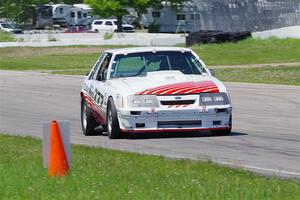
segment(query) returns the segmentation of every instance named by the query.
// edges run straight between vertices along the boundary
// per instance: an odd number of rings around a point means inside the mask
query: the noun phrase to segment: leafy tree
[[[161,7],[162,2],[166,2],[162,0],[84,0],[84,4],[89,4],[92,8],[94,13],[100,16],[105,18],[113,16],[117,18],[118,22],[118,32],[122,32],[122,17],[127,14],[128,14],[127,8],[133,8],[140,14],[145,12],[147,8],[148,8],[152,7],[157,8]],[[170,0],[171,5],[177,5],[187,0]]]
[[[28,6],[33,4],[40,3],[45,3],[48,1],[38,0],[21,0],[23,1],[15,0],[1,0],[0,3],[0,18],[5,18],[10,19],[17,22],[22,22],[24,19],[24,14],[26,9],[28,9]]]

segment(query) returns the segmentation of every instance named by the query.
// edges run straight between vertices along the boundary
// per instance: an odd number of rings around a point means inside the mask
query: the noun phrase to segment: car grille
[[[202,123],[202,121],[200,120],[189,120],[185,121],[158,121],[157,124],[158,128],[184,128],[197,127],[201,127]]]
[[[163,105],[185,105],[194,104],[195,102],[195,100],[180,100],[176,101],[161,101],[159,102]]]

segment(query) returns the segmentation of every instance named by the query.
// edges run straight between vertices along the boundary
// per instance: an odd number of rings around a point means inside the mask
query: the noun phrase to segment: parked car
[[[118,27],[117,26],[117,20],[115,19],[102,19],[98,20],[94,20],[91,25],[91,29],[92,31],[101,32],[112,32],[116,31]],[[134,26],[131,25],[126,23],[123,23],[122,26],[122,31],[125,32],[135,32]]]
[[[14,25],[7,23],[0,23],[0,30],[5,32],[9,32],[17,34],[23,33],[23,30],[21,29],[16,28]]]
[[[134,48],[128,48],[107,50],[102,53],[91,70],[85,78],[80,95],[81,97],[81,124],[84,135],[92,135],[97,133],[96,130],[106,131],[110,139],[124,137],[129,133],[152,132],[183,132],[208,130],[215,134],[221,134],[228,135],[231,133],[232,119],[232,107],[230,97],[224,85],[212,75],[211,71],[207,68],[201,59],[191,50],[186,48],[170,47],[138,47]]]

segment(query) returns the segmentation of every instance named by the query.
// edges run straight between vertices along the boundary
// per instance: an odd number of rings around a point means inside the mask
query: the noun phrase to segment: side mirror
[[[209,69],[210,74],[213,76],[215,76],[215,71],[213,69]]]

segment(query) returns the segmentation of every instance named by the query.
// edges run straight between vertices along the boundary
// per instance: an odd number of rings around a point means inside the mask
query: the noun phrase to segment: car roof
[[[132,47],[128,48],[125,48],[109,49],[105,51],[113,54],[126,54],[131,53],[148,52],[165,51],[176,51],[189,52],[193,51],[191,49],[180,47]]]
[[[98,20],[93,20],[96,21],[117,21],[117,19],[96,19]]]

